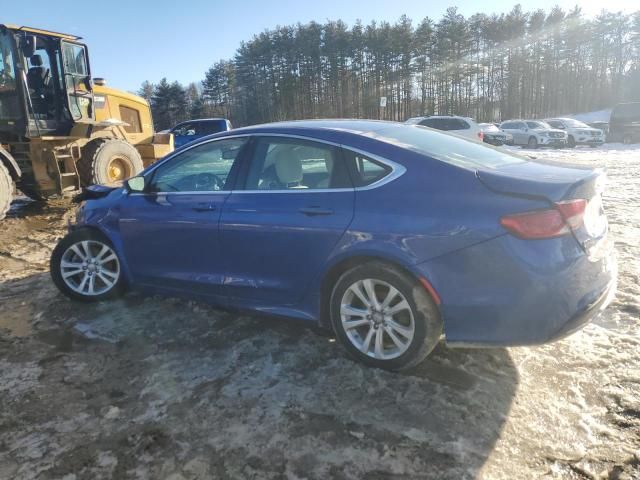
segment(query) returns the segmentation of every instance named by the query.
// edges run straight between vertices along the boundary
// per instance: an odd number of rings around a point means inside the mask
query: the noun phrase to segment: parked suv
[[[170,131],[174,136],[174,144],[176,148],[204,136],[231,130],[232,126],[229,120],[221,118],[210,118],[208,119],[199,119],[183,122],[173,127]]]
[[[524,146],[531,148],[546,147],[564,147],[567,143],[567,133],[561,130],[553,128],[543,121],[526,120],[509,120],[504,122],[500,125],[500,129],[513,135],[513,144]]]
[[[597,129],[577,120],[570,118],[553,118],[545,120],[551,127],[565,131],[567,134],[567,143],[568,147],[573,148],[577,145],[588,145],[591,147],[595,147],[604,143],[604,134],[602,130]]]
[[[610,119],[608,141],[616,142],[631,143],[640,142],[640,101],[633,103],[622,103],[615,106],[612,111]]]
[[[466,137],[475,141],[482,142],[484,134],[474,120],[468,117],[452,116],[430,116],[428,117],[416,117],[408,119],[405,123],[408,124],[424,126]]]

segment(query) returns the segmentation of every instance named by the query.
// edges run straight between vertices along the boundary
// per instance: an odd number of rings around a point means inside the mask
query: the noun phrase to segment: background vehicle
[[[640,142],[640,101],[633,103],[622,103],[615,106],[611,113],[609,129],[609,134],[607,140],[613,142],[622,142],[627,144]]]
[[[504,122],[500,125],[500,129],[513,135],[513,145],[518,145],[525,146],[529,148],[548,147],[562,147],[566,146],[567,140],[567,134],[563,131],[558,129],[554,129],[543,121],[519,120],[509,120]]]
[[[424,126],[460,135],[479,142],[483,142],[483,132],[473,119],[467,117],[453,116],[431,116],[427,117],[416,117],[408,119],[405,124]]]
[[[479,126],[483,133],[483,142],[486,143],[497,146],[504,145],[504,144],[511,145],[513,144],[513,137],[510,133],[504,132],[498,128],[495,124],[491,123],[480,123]]]
[[[543,120],[552,127],[556,129],[562,130],[567,133],[567,146],[573,148],[578,145],[587,145],[591,147],[595,147],[604,143],[605,139],[603,131],[598,129],[593,128],[583,122],[570,118],[552,118]]]
[[[155,136],[149,105],[143,98],[105,86],[103,79],[92,81],[87,48],[76,36],[27,27],[0,25],[0,218],[4,217],[11,201],[14,183],[25,194],[37,200],[74,191],[84,185],[122,180],[141,171],[143,167],[173,150],[172,135]]]
[[[609,132],[609,122],[605,121],[594,121],[592,122],[587,122],[587,126],[588,125],[593,128],[601,130],[604,134],[606,138]]]
[[[78,300],[100,300],[120,293],[127,286],[209,300],[213,303],[330,324],[349,353],[369,365],[392,369],[407,368],[422,360],[437,344],[443,328],[448,344],[505,345],[542,343],[577,329],[606,305],[615,287],[615,269],[598,187],[600,172],[547,165],[434,130],[390,122],[356,121],[299,121],[244,128],[202,139],[182,148],[125,183],[125,187],[90,187],[94,198],[81,205],[76,224],[54,250],[51,259],[52,278],[63,293]]]
[[[178,147],[204,136],[230,130],[232,129],[231,121],[221,118],[211,118],[209,119],[199,119],[183,122],[177,125],[170,130],[174,137],[175,146]]]

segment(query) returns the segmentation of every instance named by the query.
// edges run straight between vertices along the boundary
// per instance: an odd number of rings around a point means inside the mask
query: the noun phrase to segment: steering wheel
[[[218,191],[223,189],[225,183],[220,177],[212,173],[204,172],[196,175],[195,182],[195,191]]]

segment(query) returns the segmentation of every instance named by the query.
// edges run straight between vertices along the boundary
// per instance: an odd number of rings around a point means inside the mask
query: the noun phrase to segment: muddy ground
[[[45,206],[19,201],[0,227],[0,479],[98,479],[102,478],[179,479],[231,478],[388,479],[640,478],[640,268],[640,149],[611,145],[604,148],[539,152],[535,155],[608,168],[610,180],[605,202],[620,261],[619,295],[608,311],[592,325],[563,341],[541,347],[480,350],[452,350],[441,344],[426,362],[411,372],[400,374],[371,369],[350,361],[333,339],[296,322],[234,314],[177,299],[128,295],[123,300],[95,305],[73,303],[57,293],[48,276],[48,256],[72,212],[63,203]]]

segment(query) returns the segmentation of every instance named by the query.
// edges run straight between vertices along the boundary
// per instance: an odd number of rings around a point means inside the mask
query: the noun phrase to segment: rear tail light
[[[483,140],[484,136],[484,133],[481,131],[479,131],[478,134],[477,134],[480,140]]]
[[[573,200],[555,203],[554,208],[510,215],[505,216],[501,218],[501,225],[511,233],[520,238],[527,239],[539,239],[552,238],[564,235],[580,227],[583,223],[585,210],[587,205],[587,201],[583,199]]]

